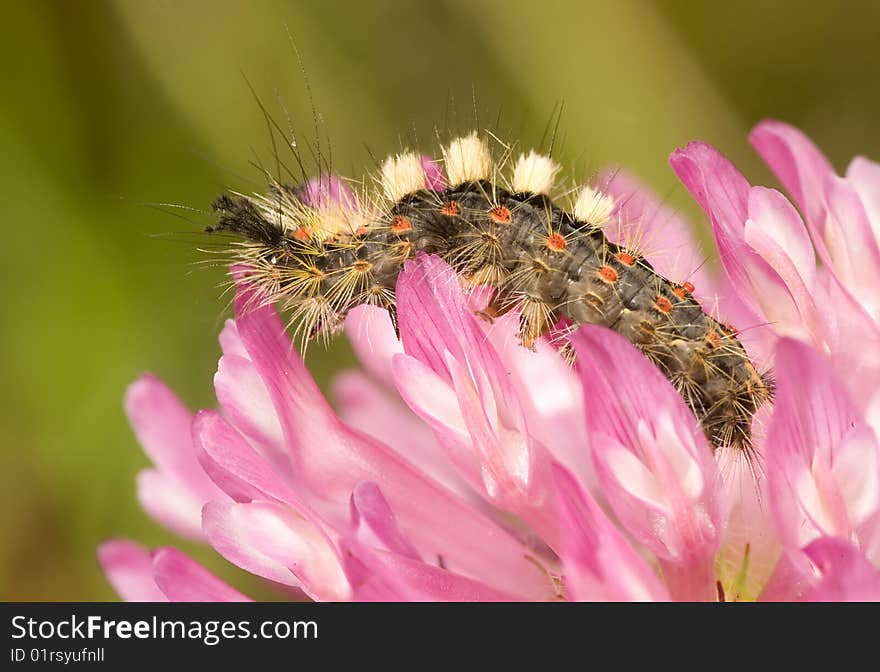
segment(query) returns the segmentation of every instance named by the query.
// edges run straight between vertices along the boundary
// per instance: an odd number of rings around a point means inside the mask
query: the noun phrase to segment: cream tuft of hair
[[[450,186],[454,187],[464,183],[489,179],[493,171],[493,160],[487,143],[475,131],[468,135],[454,139],[442,149],[445,167]]]
[[[547,156],[539,154],[533,150],[527,155],[521,153],[514,168],[512,185],[515,192],[527,192],[550,195],[557,174],[560,170],[561,166]]]
[[[579,191],[573,208],[573,212],[577,220],[596,226],[602,226],[608,221],[615,207],[614,199],[610,196],[594,189],[590,185],[585,185]]]
[[[425,188],[426,174],[419,155],[411,152],[388,157],[383,164],[381,171],[382,184],[385,195],[389,200],[396,202],[406,195]]]

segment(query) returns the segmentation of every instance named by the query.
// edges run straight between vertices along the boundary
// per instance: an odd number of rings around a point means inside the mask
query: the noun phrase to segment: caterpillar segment
[[[559,167],[550,158],[534,153],[521,155],[510,169],[494,164],[488,146],[476,133],[454,140],[442,149],[447,183],[441,188],[428,189],[423,159],[412,152],[389,157],[382,166],[375,195],[350,193],[334,202],[310,203],[305,188],[276,184],[265,197],[223,193],[213,205],[220,219],[209,231],[227,231],[242,237],[236,252],[267,299],[290,311],[303,343],[336,332],[350,308],[366,303],[387,309],[396,328],[395,285],[404,262],[422,252],[438,255],[456,270],[465,286],[492,286],[495,291],[489,305],[479,314],[488,319],[518,310],[521,342],[527,348],[548,335],[561,343],[562,356],[573,357],[563,335],[582,324],[598,324],[616,331],[640,349],[670,380],[695,413],[712,445],[750,449],[752,415],[773,396],[771,382],[754,368],[734,331],[706,314],[691,294],[694,286],[664,278],[635,250],[609,242],[602,231],[614,211],[614,200],[588,186],[579,189],[568,210],[557,205],[551,197]]]

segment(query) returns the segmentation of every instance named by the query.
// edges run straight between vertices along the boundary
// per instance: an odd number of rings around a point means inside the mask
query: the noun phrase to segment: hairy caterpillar
[[[438,255],[457,271],[466,286],[493,286],[495,295],[482,313],[487,320],[515,309],[520,315],[520,338],[526,348],[566,323],[572,328],[585,323],[604,325],[625,336],[659,367],[692,408],[713,445],[749,449],[752,415],[773,394],[769,380],[756,371],[733,330],[707,315],[691,295],[691,283],[677,284],[657,274],[637,249],[610,243],[601,230],[614,206],[610,198],[585,185],[577,194],[569,211],[558,206],[550,197],[559,166],[548,157],[531,152],[512,163],[509,152],[496,164],[485,141],[476,132],[453,140],[442,148],[445,178],[419,154],[405,153],[387,158],[376,180],[382,189],[342,193],[338,199],[317,204],[308,184],[293,187],[276,181],[267,195],[222,194],[213,204],[220,221],[207,231],[228,231],[244,238],[236,247],[236,257],[250,268],[250,280],[259,285],[267,299],[291,310],[305,340],[336,331],[348,310],[364,302],[387,309],[395,326],[395,282],[404,262],[421,251]]]

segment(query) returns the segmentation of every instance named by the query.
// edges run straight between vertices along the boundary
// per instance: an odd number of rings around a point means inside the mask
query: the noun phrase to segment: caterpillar
[[[314,184],[289,185],[273,180],[268,195],[221,194],[212,206],[219,220],[206,231],[239,235],[234,256],[249,268],[249,278],[269,300],[292,312],[304,342],[336,332],[348,310],[362,303],[386,308],[396,329],[395,284],[404,262],[420,252],[438,255],[457,271],[465,287],[490,286],[495,292],[481,315],[489,320],[513,310],[519,313],[519,336],[524,347],[532,347],[537,339],[584,324],[599,324],[618,332],[639,349],[664,373],[694,412],[712,445],[750,448],[752,415],[773,395],[770,379],[756,370],[733,329],[708,315],[693,297],[691,283],[678,284],[658,274],[636,248],[610,242],[602,231],[615,205],[611,198],[587,185],[579,189],[566,210],[550,197],[560,168],[551,158],[532,151],[513,161],[510,150],[496,163],[485,139],[475,132],[449,141],[442,149],[445,178],[419,154],[408,152],[387,157],[374,181],[381,188],[344,191],[338,199],[315,203]],[[572,357],[571,348],[562,343],[561,356]]]

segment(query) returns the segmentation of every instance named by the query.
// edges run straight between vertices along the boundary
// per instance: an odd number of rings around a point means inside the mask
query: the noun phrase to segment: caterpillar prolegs
[[[223,194],[213,203],[220,221],[208,231],[228,231],[244,238],[236,247],[236,257],[251,268],[250,277],[270,300],[292,311],[305,340],[335,331],[350,308],[365,303],[387,308],[395,325],[395,283],[405,261],[422,252],[438,255],[456,270],[465,285],[494,287],[494,297],[482,313],[487,320],[515,309],[520,315],[520,338],[526,347],[563,325],[599,324],[614,330],[634,344],[659,367],[691,407],[713,445],[749,448],[752,416],[773,393],[769,380],[756,371],[734,331],[703,312],[688,281],[678,285],[658,274],[638,250],[611,243],[601,231],[613,209],[614,201],[586,186],[579,191],[569,211],[558,206],[549,196],[559,167],[550,158],[534,153],[494,163],[486,142],[474,133],[454,140],[443,148],[444,177],[437,165],[412,152],[387,158],[377,179],[382,189],[353,192],[331,179],[319,190],[314,182],[296,186],[274,183],[268,195]]]

